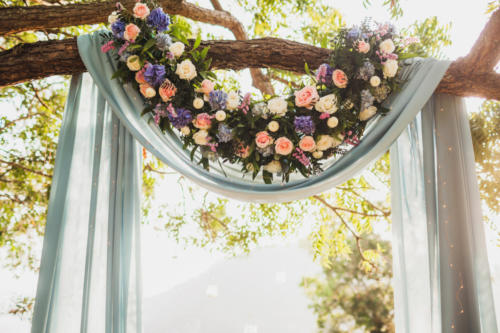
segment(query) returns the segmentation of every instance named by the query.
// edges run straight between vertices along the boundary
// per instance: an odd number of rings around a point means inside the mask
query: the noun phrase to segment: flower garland
[[[163,131],[178,130],[185,149],[190,149],[192,160],[198,148],[201,152],[200,164],[208,170],[211,161],[221,160],[225,162],[241,164],[243,173],[251,173],[254,178],[261,172],[266,183],[271,183],[275,174],[287,182],[291,174],[298,171],[305,177],[320,173],[323,160],[345,153],[350,147],[358,145],[367,121],[375,115],[388,112],[382,105],[389,94],[397,89],[400,83],[397,78],[400,60],[409,56],[403,49],[414,39],[402,41],[391,24],[373,24],[369,21],[349,29],[342,28],[332,42],[332,55],[328,63],[322,64],[313,75],[305,64],[311,83],[293,91],[287,96],[272,96],[255,101],[250,94],[243,95],[238,91],[228,91],[215,82],[215,74],[209,71],[211,60],[207,59],[208,47],[200,49],[201,37],[190,43],[178,25],[153,2],[137,2],[131,13],[118,3],[117,8],[109,17],[112,32],[103,34],[105,42],[102,52],[115,51],[119,66],[113,77],[134,84],[144,97],[146,106],[144,113],[152,112],[156,122]]]

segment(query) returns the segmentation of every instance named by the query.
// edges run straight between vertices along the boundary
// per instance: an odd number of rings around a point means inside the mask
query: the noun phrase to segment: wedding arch
[[[73,74],[62,125],[52,185],[32,332],[141,332],[140,239],[139,235],[140,193],[140,144],[171,167],[207,189],[240,200],[260,202],[281,202],[303,198],[328,189],[350,178],[387,150],[391,149],[391,165],[394,248],[394,276],[396,328],[402,332],[496,332],[497,328],[481,216],[481,209],[474,168],[474,158],[465,107],[460,96],[477,96],[500,100],[500,77],[492,70],[500,59],[500,11],[496,11],[469,56],[452,63],[433,59],[410,59],[403,61],[400,76],[404,81],[401,89],[386,101],[387,115],[373,118],[367,125],[364,137],[345,155],[326,164],[322,173],[306,178],[292,178],[288,182],[267,184],[251,179],[241,178],[241,173],[230,165],[225,168],[214,166],[208,171],[194,162],[175,132],[162,133],[151,113],[141,116],[145,101],[134,87],[111,79],[117,65],[116,58],[102,52],[103,37],[98,34],[82,36],[77,39],[23,44],[0,54],[0,86],[57,74]],[[264,91],[272,89],[256,68],[268,66],[298,72],[304,72],[304,61],[314,69],[330,58],[329,50],[277,39],[245,40],[244,33],[230,13],[219,10],[209,11],[179,0],[162,1],[166,13],[185,15],[204,22],[220,24],[232,30],[240,41],[188,41],[186,47],[210,46],[206,56],[213,59],[212,68],[252,68],[253,83]],[[56,6],[48,22],[39,15],[44,6],[4,8],[0,12],[0,32],[17,32],[35,28],[101,22],[113,6],[109,3]],[[272,49],[280,48],[286,57],[277,57]],[[25,20],[12,20],[13,15],[24,14]],[[259,52],[246,52],[257,45]],[[55,59],[60,66],[48,65]]]

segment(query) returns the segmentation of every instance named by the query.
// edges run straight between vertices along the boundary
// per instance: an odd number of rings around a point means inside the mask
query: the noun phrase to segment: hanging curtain
[[[73,78],[62,127],[52,188],[32,332],[119,332],[140,332],[139,229],[140,157],[135,139],[169,166],[207,189],[235,199],[258,202],[281,202],[299,199],[330,189],[356,175],[368,164],[384,153],[400,137],[393,149],[392,166],[394,209],[394,273],[396,301],[395,313],[398,332],[418,333],[427,332],[496,332],[494,313],[477,189],[465,116],[458,98],[432,97],[435,89],[449,66],[449,62],[428,59],[409,62],[402,71],[407,83],[386,105],[391,109],[388,115],[374,119],[369,125],[361,143],[341,158],[329,162],[321,175],[305,179],[297,178],[285,184],[277,183],[269,185],[242,178],[238,170],[228,166],[223,170],[214,165],[209,173],[191,160],[177,135],[161,133],[150,115],[140,116],[143,106],[142,97],[131,87],[110,79],[116,66],[111,54],[100,53],[101,39],[97,34],[78,37],[79,53],[90,74]],[[453,135],[443,136],[431,129],[451,125],[441,114],[461,115],[460,130]],[[457,154],[453,160],[442,147],[450,147]],[[425,105],[424,121],[418,115]],[[455,186],[450,191],[442,182]],[[447,215],[457,212],[457,220]],[[445,245],[446,236],[454,242]],[[458,280],[462,289],[454,289]],[[450,263],[456,270],[446,270]],[[448,224],[450,234],[444,233]],[[444,132],[454,133],[451,127]],[[460,297],[458,305],[455,290]],[[438,114],[440,108],[447,110]],[[456,191],[463,191],[460,197]]]

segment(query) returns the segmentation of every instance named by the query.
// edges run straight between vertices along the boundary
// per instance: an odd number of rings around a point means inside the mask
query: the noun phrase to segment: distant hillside
[[[307,308],[308,300],[299,284],[303,275],[310,275],[319,271],[318,265],[312,262],[312,258],[305,250],[295,246],[256,249],[249,257],[240,257],[223,261],[199,276],[167,292],[145,300],[143,311],[145,333],[311,333],[316,331],[315,318],[311,310]]]

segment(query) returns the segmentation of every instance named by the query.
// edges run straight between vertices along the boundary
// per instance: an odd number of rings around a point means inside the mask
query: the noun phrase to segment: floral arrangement
[[[117,8],[109,17],[112,32],[103,34],[105,43],[102,47],[103,52],[115,51],[119,67],[113,77],[134,84],[144,98],[146,107],[144,111],[153,113],[156,122],[163,131],[178,131],[186,149],[190,149],[193,160],[198,149],[201,153],[199,163],[208,170],[212,161],[236,163],[242,165],[242,173],[251,173],[254,178],[261,172],[265,182],[270,183],[276,175],[286,182],[291,174],[298,171],[305,177],[321,173],[323,160],[342,154],[359,143],[368,120],[377,114],[388,112],[382,105],[390,93],[396,90],[400,83],[397,78],[400,60],[408,56],[404,51],[405,46],[415,40],[402,40],[391,24],[375,24],[366,20],[361,26],[341,29],[332,43],[332,55],[328,62],[321,65],[314,74],[304,64],[311,83],[294,90],[287,96],[267,96],[262,100],[254,100],[251,95],[225,89],[216,82],[216,75],[209,70],[211,61],[207,58],[208,48],[200,49],[201,37],[191,42],[162,9],[152,2],[137,2],[130,13],[118,3]]]

